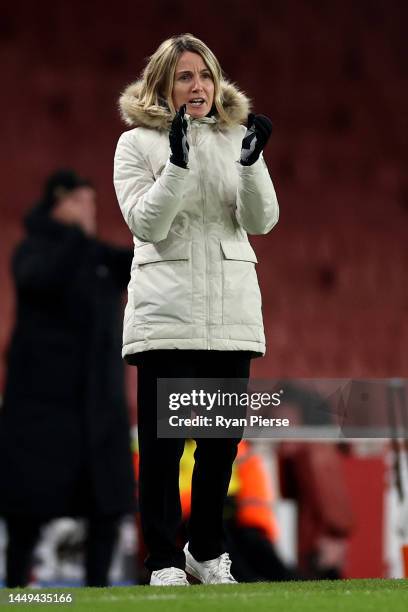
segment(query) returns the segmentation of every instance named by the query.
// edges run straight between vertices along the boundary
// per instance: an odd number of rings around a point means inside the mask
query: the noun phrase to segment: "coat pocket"
[[[145,244],[135,249],[132,267],[132,286],[134,314],[133,325],[148,323],[192,323],[192,277],[191,254],[191,242],[182,241],[167,245],[164,240],[163,243]]]
[[[262,313],[261,296],[255,268],[257,261],[256,255],[249,242],[241,241],[227,241],[221,240],[223,289],[223,324],[229,325],[262,325]]]

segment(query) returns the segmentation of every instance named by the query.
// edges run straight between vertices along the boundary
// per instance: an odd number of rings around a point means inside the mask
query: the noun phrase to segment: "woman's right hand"
[[[189,144],[187,138],[187,121],[185,118],[186,105],[182,105],[176,114],[172,122],[170,130],[169,137],[171,151],[170,162],[182,168],[187,168],[189,152]]]

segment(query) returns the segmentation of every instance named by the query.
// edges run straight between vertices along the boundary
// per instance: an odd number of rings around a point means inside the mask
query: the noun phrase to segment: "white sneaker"
[[[189,551],[187,542],[184,548],[184,552],[186,557],[186,572],[200,581],[204,584],[232,584],[237,582],[230,573],[231,563],[228,553],[224,553],[215,559],[201,562],[196,561]]]
[[[150,585],[155,586],[189,586],[186,574],[182,569],[174,567],[170,567],[159,570],[156,570],[152,572],[150,581]]]

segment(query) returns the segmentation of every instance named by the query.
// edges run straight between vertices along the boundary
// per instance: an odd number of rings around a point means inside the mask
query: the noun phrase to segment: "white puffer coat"
[[[129,86],[121,98],[121,112],[128,124],[138,126],[121,135],[116,149],[114,169],[114,183],[122,213],[134,237],[134,254],[124,321],[123,356],[154,349],[246,350],[261,355],[266,351],[261,306],[261,297],[255,269],[257,258],[246,234],[267,234],[278,221],[278,205],[273,185],[262,156],[253,166],[243,167],[238,163],[248,110],[248,99],[232,85],[224,81],[222,86],[224,106],[234,124],[228,127],[215,116],[188,120],[188,138],[190,145],[188,169],[177,167],[168,161],[170,153],[168,134],[170,115],[164,107],[154,107],[147,112],[138,105],[139,82]]]

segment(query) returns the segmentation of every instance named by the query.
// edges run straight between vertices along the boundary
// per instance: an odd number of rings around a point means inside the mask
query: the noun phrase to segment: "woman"
[[[156,438],[156,382],[158,378],[248,378],[251,358],[265,353],[260,293],[255,270],[256,256],[246,235],[268,233],[278,220],[278,206],[274,189],[261,153],[271,133],[271,122],[265,116],[249,114],[249,103],[246,97],[223,78],[219,62],[205,44],[189,33],[166,40],[151,57],[140,80],[128,87],[120,99],[121,115],[133,129],[122,134],[117,145],[114,176],[116,192],[123,215],[133,235],[135,248],[124,325],[123,357],[138,366],[138,413],[140,464],[140,505],[143,534],[149,554],[145,564],[152,572],[150,584],[188,584],[184,569],[204,583],[235,583],[231,574],[229,557],[223,548],[222,512],[239,439],[197,439],[192,487],[192,502],[188,544],[183,551],[176,546],[176,535],[181,516],[178,482],[180,458],[184,448],[184,440]]]
[[[0,514],[6,518],[8,537],[6,586],[13,587],[26,585],[30,578],[31,555],[43,524],[53,518],[65,516],[85,517],[89,520],[86,550],[86,585],[106,587],[119,516],[134,511],[134,488],[128,417],[124,391],[123,365],[118,357],[123,292],[128,282],[132,252],[96,240],[96,194],[91,184],[72,171],[55,172],[46,182],[42,198],[25,219],[26,236],[13,255],[13,273],[17,296],[16,322],[8,353],[8,368],[3,407],[0,414]]]

